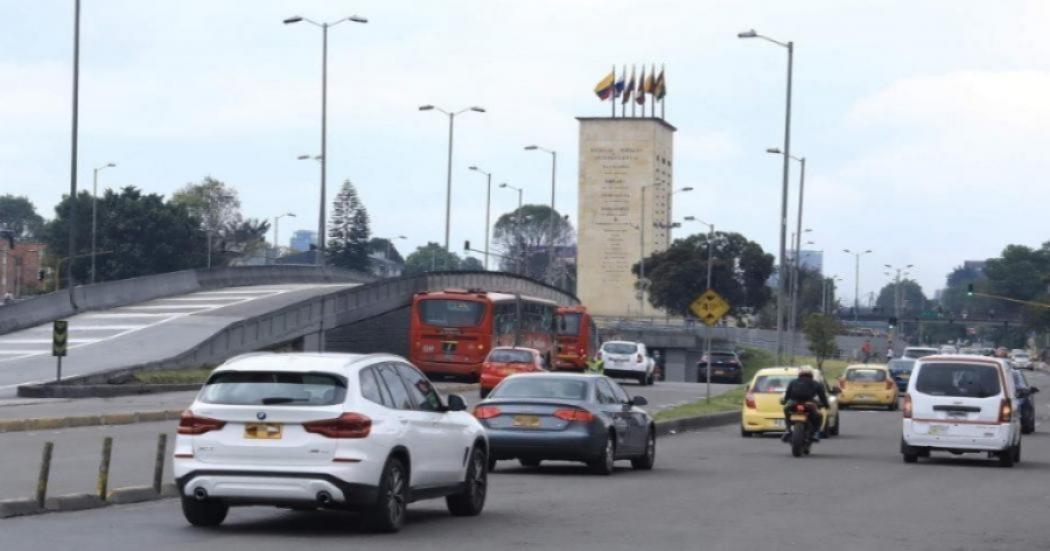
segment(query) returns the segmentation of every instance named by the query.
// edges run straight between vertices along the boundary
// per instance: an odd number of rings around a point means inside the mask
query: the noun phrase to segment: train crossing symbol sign
[[[64,320],[57,320],[53,322],[53,340],[52,355],[59,357],[66,356],[68,339],[68,321]]]
[[[690,304],[690,308],[693,313],[705,323],[710,326],[715,325],[730,309],[730,305],[716,292],[712,289],[708,289]]]

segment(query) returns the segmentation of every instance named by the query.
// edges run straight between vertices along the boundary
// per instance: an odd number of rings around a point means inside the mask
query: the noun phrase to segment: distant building
[[[46,245],[42,243],[19,241],[15,241],[12,249],[7,239],[0,239],[0,301],[5,297],[19,298],[28,293],[36,293],[42,286],[40,279],[43,258],[45,253]]]
[[[293,234],[289,242],[290,248],[298,252],[305,252],[309,251],[311,245],[317,246],[317,232],[308,230],[296,230]]]

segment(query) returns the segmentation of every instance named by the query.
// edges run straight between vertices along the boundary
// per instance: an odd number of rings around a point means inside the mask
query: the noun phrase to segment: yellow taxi
[[[898,406],[898,386],[886,365],[858,364],[848,366],[843,374],[838,380],[838,385],[840,393],[838,397],[839,403],[842,407],[859,406],[866,406],[885,407],[891,411],[896,410]]]
[[[746,437],[767,432],[783,432],[785,428],[783,406],[780,402],[789,383],[798,377],[799,367],[773,367],[759,370],[747,385],[741,416],[741,436]],[[823,385],[828,393],[829,407],[824,413],[823,432],[829,436],[837,436],[839,432],[839,417],[837,395],[838,389],[829,387],[820,370],[813,368],[814,380]]]

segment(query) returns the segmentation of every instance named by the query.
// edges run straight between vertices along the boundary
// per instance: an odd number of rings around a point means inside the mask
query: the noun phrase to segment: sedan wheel
[[[651,470],[655,464],[656,442],[655,433],[653,429],[650,429],[647,436],[647,442],[645,451],[643,455],[632,460],[632,467],[637,470]]]
[[[612,435],[607,437],[605,448],[601,457],[595,461],[591,463],[591,468],[595,473],[603,475],[610,475],[614,472],[615,464],[615,443]]]

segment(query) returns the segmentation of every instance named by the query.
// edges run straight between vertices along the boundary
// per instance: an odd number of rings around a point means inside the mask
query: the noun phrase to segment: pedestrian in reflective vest
[[[604,370],[603,367],[604,363],[599,354],[587,360],[587,372],[590,373],[603,374]]]

